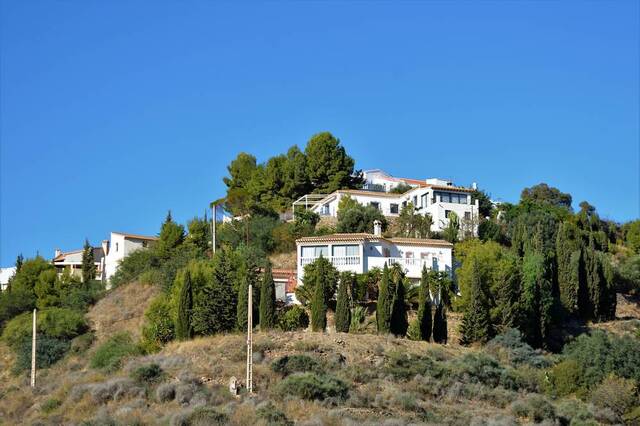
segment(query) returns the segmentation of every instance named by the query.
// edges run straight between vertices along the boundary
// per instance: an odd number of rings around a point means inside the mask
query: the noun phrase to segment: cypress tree
[[[325,289],[325,268],[324,263],[320,262],[316,273],[316,281],[311,303],[312,317],[311,319],[312,331],[320,332],[324,332],[326,328],[326,319],[327,305],[325,297],[326,290]]]
[[[490,307],[484,291],[479,265],[476,259],[473,259],[470,284],[469,289],[469,299],[464,311],[461,327],[461,344],[469,344],[473,342],[480,342],[484,343],[490,339],[492,335],[492,326],[490,318]]]
[[[191,313],[193,306],[193,298],[190,272],[187,270],[184,275],[184,281],[181,289],[175,328],[176,337],[180,340],[186,340],[191,338],[193,334],[193,330],[191,320]]]
[[[549,336],[550,329],[553,322],[553,304],[552,283],[549,276],[549,272],[545,258],[542,254],[534,253],[527,253],[523,260],[523,315],[525,319],[524,330],[524,334],[530,344],[535,347],[539,347],[545,345]]]
[[[392,305],[390,328],[390,331],[396,336],[404,337],[406,334],[408,327],[407,311],[405,301],[405,292],[404,279],[400,277],[395,286],[395,290]]]
[[[433,341],[437,343],[446,344],[448,335],[448,330],[445,307],[441,300],[436,304],[434,315],[433,328]]]
[[[351,320],[350,301],[348,290],[351,283],[351,279],[352,273],[346,272],[341,275],[337,299],[335,318],[335,324],[336,332],[348,332],[349,330]]]
[[[432,313],[431,300],[429,288],[430,276],[429,272],[425,265],[423,267],[419,293],[419,304],[417,316],[417,321],[420,340],[429,341],[431,337],[432,329]]]
[[[93,248],[89,244],[88,240],[85,239],[82,256],[82,282],[86,284],[87,283],[95,278],[96,270]]]
[[[391,306],[392,300],[389,287],[390,285],[390,276],[388,267],[385,262],[379,286],[378,297],[376,311],[377,328],[379,334],[388,334],[391,330],[390,324],[391,318]]]
[[[558,228],[556,243],[557,277],[560,300],[562,305],[568,314],[573,315],[578,313],[579,299],[578,301],[579,284],[579,271],[576,267],[573,257],[574,253],[579,249],[580,242],[578,238],[576,226],[568,222],[561,222]]]
[[[267,330],[275,327],[276,317],[275,285],[273,279],[271,266],[269,262],[267,262],[261,286],[259,315],[260,319],[260,330]]]

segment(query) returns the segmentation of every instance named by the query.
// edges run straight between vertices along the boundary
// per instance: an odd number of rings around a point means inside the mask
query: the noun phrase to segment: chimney
[[[56,248],[54,254],[54,258],[56,258],[61,255],[62,252],[61,251],[59,248]]]
[[[374,235],[378,237],[381,237],[382,235],[382,225],[381,221],[377,220],[375,220],[373,224],[374,224]]]
[[[472,188],[473,190],[477,190],[477,183],[475,182],[472,183]]]
[[[105,256],[109,255],[108,254],[109,248],[109,240],[103,240],[102,243],[102,247],[104,255]]]

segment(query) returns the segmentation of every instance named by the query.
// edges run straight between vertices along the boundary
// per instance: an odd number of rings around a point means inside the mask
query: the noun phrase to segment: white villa
[[[470,227],[473,234],[477,234],[479,207],[478,201],[472,202],[471,195],[475,188],[470,188],[455,186],[451,181],[439,179],[429,179],[421,180],[392,177],[380,170],[371,170],[364,173],[366,182],[361,190],[339,190],[327,195],[316,194],[305,196],[295,202],[293,207],[303,206],[323,216],[337,217],[339,200],[344,196],[348,196],[362,204],[374,206],[381,211],[383,215],[390,217],[397,217],[403,207],[412,202],[416,212],[423,215],[430,214],[433,220],[432,231],[439,232],[446,228],[449,222],[449,216],[453,212],[457,215],[462,226]],[[412,187],[407,192],[400,194],[388,192],[402,183]]]
[[[111,232],[110,240],[103,240],[100,247],[93,247],[93,252],[96,269],[96,275],[95,279],[107,282],[114,275],[117,270],[121,260],[136,250],[145,248],[152,242],[156,241],[158,238],[154,237],[118,232]],[[56,249],[52,263],[57,269],[59,274],[62,274],[65,270],[69,270],[73,274],[81,277],[82,263],[82,257],[83,249],[66,252]]]
[[[297,250],[297,277],[298,285],[302,284],[305,266],[311,263],[321,256],[327,259],[335,266],[338,271],[349,271],[360,274],[365,273],[374,268],[383,268],[385,263],[389,265],[400,264],[407,276],[413,281],[419,280],[424,266],[430,269],[451,272],[452,268],[452,244],[443,240],[404,238],[386,238],[381,235],[381,225],[377,222],[373,234],[367,233],[335,234],[322,236],[304,237],[296,240]]]
[[[16,271],[16,267],[8,267],[6,268],[0,268],[0,291],[4,291],[7,287],[10,279],[15,275]]]

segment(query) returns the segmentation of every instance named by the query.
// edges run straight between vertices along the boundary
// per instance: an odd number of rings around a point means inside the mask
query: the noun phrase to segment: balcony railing
[[[325,257],[330,261],[333,266],[343,266],[360,265],[361,261],[360,256],[329,256]],[[314,262],[319,258],[317,257],[304,257],[300,259],[301,266],[304,266]]]

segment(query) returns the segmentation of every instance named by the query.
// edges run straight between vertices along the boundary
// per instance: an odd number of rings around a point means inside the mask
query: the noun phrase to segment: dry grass
[[[118,332],[127,331],[136,339],[140,336],[144,312],[153,298],[161,291],[157,286],[132,283],[117,288],[111,291],[94,306],[87,315],[92,327],[96,331],[96,336],[99,341]]]

